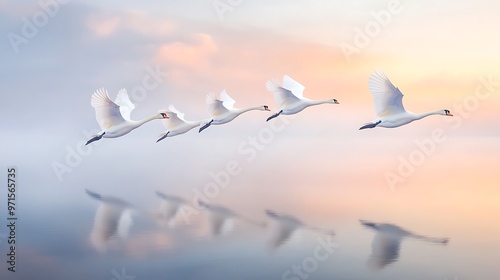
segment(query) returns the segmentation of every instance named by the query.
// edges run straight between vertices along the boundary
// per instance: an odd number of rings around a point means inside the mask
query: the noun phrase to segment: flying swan
[[[227,123],[233,120],[237,117],[243,113],[253,110],[270,111],[267,105],[260,106],[243,109],[238,109],[233,107],[235,102],[227,93],[224,89],[220,94],[220,98],[216,98],[215,94],[208,94],[206,100],[210,114],[211,114],[211,120],[204,124],[199,130],[200,133],[211,125],[218,125]]]
[[[185,133],[194,128],[199,126],[202,121],[188,121],[184,119],[184,113],[179,112],[172,104],[165,111],[169,119],[162,120],[163,123],[167,130],[167,131],[161,134],[159,138],[156,142],[158,142],[168,137],[171,137]]]
[[[417,114],[405,110],[402,101],[403,95],[401,91],[391,83],[384,73],[380,72],[375,72],[370,76],[368,85],[371,93],[374,99],[375,110],[377,117],[375,120],[362,126],[359,130],[376,127],[393,128],[398,127],[431,115],[453,116],[448,109],[440,110]]]
[[[130,115],[135,106],[129,99],[126,89],[120,90],[114,102],[110,99],[106,89],[99,89],[93,93],[91,100],[91,105],[95,108],[97,122],[103,131],[93,136],[94,137],[87,141],[86,145],[99,140],[102,138],[116,138],[126,134],[146,123],[155,119],[164,119],[169,118],[165,112],[160,112],[152,116],[139,121],[134,121],[130,119]]]
[[[318,105],[323,104],[340,104],[336,99],[331,99],[320,101],[313,100],[303,97],[304,86],[297,82],[287,75],[284,75],[283,80],[283,86],[276,80],[269,80],[266,85],[267,89],[274,94],[275,100],[279,107],[279,111],[265,120],[268,121],[277,117],[282,114],[285,115],[290,115],[295,114],[301,111],[310,106]]]

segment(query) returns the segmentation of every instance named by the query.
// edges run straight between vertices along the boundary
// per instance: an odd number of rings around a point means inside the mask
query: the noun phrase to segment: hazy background
[[[203,214],[194,218],[192,226],[166,232],[146,222],[134,224],[132,238],[105,255],[94,251],[88,240],[97,203],[83,193],[85,188],[118,197],[150,210],[160,205],[153,191],[158,190],[192,200],[194,188],[201,189],[212,180],[209,173],[222,171],[231,159],[240,163],[241,171],[211,202],[228,206],[254,219],[266,220],[263,210],[268,208],[294,215],[310,223],[336,229],[340,249],[310,277],[314,279],[498,279],[500,250],[499,155],[500,58],[498,34],[500,3],[496,1],[400,1],[403,8],[360,52],[346,59],[340,47],[344,43],[353,45],[357,27],[363,29],[373,18],[371,11],[387,10],[388,1],[243,1],[219,18],[212,1],[146,1],[72,1],[59,7],[59,11],[15,52],[7,37],[11,31],[21,36],[24,19],[33,22],[33,15],[43,10],[36,1],[0,1],[0,61],[2,101],[0,105],[2,179],[5,183],[7,166],[18,166],[19,272],[14,275],[1,266],[0,275],[46,279],[112,279],[111,270],[124,268],[138,279],[201,279],[227,277],[237,279],[280,279],[283,272],[310,255],[316,244],[314,234],[301,234],[274,253],[265,248],[269,232],[236,224],[234,234],[211,241],[203,238]],[[307,109],[294,118],[283,116],[275,120],[276,126],[290,120],[251,160],[237,148],[270,127],[268,112],[248,112],[229,124],[211,127],[199,135],[196,131],[155,143],[163,128],[160,121],[149,123],[122,138],[101,140],[88,147],[73,168],[58,179],[53,164],[66,164],[68,154],[89,138],[82,132],[98,129],[90,98],[95,89],[105,87],[113,99],[119,89],[141,86],[149,67],[169,74],[137,103],[132,119],[141,119],[172,103],[191,120],[206,118],[205,94],[226,89],[240,108],[266,104],[277,111],[272,95],[264,89],[266,80],[288,74],[307,87],[304,94],[311,99],[337,98],[341,105],[324,105]],[[413,113],[447,108],[455,114],[454,119],[435,116],[395,129],[356,130],[375,117],[373,103],[367,87],[368,75],[382,67],[393,83],[403,91],[405,107]],[[451,237],[450,245],[443,247],[410,242],[402,245],[400,261],[376,273],[366,269],[373,233],[360,226],[357,219],[394,223],[424,235]],[[442,129],[446,137],[413,173],[391,189],[383,174],[397,172],[401,157],[406,158],[419,147],[414,142],[430,137],[435,129]],[[476,91],[482,86],[481,78],[497,82],[486,100],[473,99]],[[5,221],[6,186],[0,189],[1,219]],[[5,240],[0,241],[2,256],[6,248]]]

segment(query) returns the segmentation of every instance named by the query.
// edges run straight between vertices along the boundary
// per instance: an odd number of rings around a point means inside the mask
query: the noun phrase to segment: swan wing
[[[226,90],[223,90],[220,94],[220,99],[223,103],[223,106],[230,110],[234,109],[235,100],[230,97],[227,93]]]
[[[266,86],[267,90],[273,93],[276,102],[279,106],[283,106],[287,104],[296,102],[300,100],[300,99],[289,90],[281,86],[278,80],[269,80],[266,84]]]
[[[296,227],[290,226],[292,225],[282,224],[278,224],[275,228],[272,236],[270,242],[271,247],[274,248],[278,248],[292,238],[292,234],[296,231]]]
[[[179,111],[172,105],[170,105],[167,110],[159,110],[163,112],[164,112],[168,115],[169,119],[162,119],[162,122],[167,129],[172,129],[176,127],[185,123],[184,114]]]
[[[184,116],[185,114],[181,112],[174,107],[174,105],[169,105],[168,110],[174,114],[175,114],[175,117],[180,120],[184,122],[185,120]]]
[[[303,92],[305,88],[303,85],[294,80],[289,76],[288,75],[284,75],[283,80],[283,88],[290,90],[297,98],[303,98]]]
[[[218,99],[214,93],[209,93],[207,96],[206,100],[210,114],[215,117],[216,116],[224,114],[228,112],[229,110],[224,105],[224,101],[220,99]]]
[[[125,89],[121,89],[115,99],[115,102],[119,107],[121,114],[125,120],[131,120],[130,115],[131,117],[131,112],[135,109],[135,105],[131,102],[126,89],[124,88]]]
[[[210,221],[211,227],[212,232],[214,236],[217,236],[223,233],[224,229],[224,226],[227,220],[227,217],[213,213],[211,213]]]
[[[372,266],[378,269],[381,269],[389,264],[394,262],[398,260],[401,242],[401,238],[390,234],[386,234],[382,232],[377,232],[374,237],[372,244],[372,254],[369,261]]]
[[[120,111],[120,107],[110,99],[108,94],[105,89],[101,88],[94,92],[91,99],[91,104],[94,108],[96,113],[96,119],[98,123],[103,130],[106,130],[114,126],[122,123],[126,121],[123,117]]]
[[[113,237],[117,237],[120,220],[123,210],[122,208],[109,204],[103,202],[99,206],[96,213],[94,220],[94,225],[91,234],[91,242],[96,248],[101,251],[105,251],[107,246],[108,241]]]
[[[399,89],[393,85],[383,72],[377,71],[370,76],[368,85],[371,93],[374,99],[374,104],[376,113],[378,117],[397,114],[406,112],[403,105],[402,101],[403,95]]]

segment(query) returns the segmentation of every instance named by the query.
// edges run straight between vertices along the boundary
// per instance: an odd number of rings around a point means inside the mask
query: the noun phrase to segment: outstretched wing
[[[368,85],[371,93],[374,99],[375,111],[378,117],[397,114],[406,112],[402,103],[403,94],[398,88],[393,85],[383,72],[375,72],[370,76]]]
[[[184,114],[179,111],[172,105],[170,105],[167,110],[161,110],[164,112],[168,115],[169,119],[162,119],[162,122],[167,129],[171,129],[175,127],[185,123]]]
[[[224,105],[224,101],[217,98],[216,97],[214,93],[209,93],[207,96],[206,100],[210,114],[214,117],[220,115],[227,113],[229,110]]]
[[[294,80],[289,76],[288,75],[284,75],[283,80],[283,88],[290,90],[297,98],[303,98],[303,92],[305,88],[303,85]]]
[[[220,99],[223,103],[223,106],[229,110],[234,109],[235,100],[230,97],[227,93],[226,90],[223,90],[220,94]]]
[[[125,122],[125,120],[121,114],[119,106],[110,99],[108,94],[105,89],[101,88],[94,92],[91,99],[91,104],[94,108],[96,113],[96,119],[98,123],[103,130],[106,130],[111,127]]]
[[[280,106],[284,106],[284,105],[293,103],[299,101],[299,98],[296,96],[289,90],[285,88],[280,85],[279,81],[275,80],[269,80],[266,84],[267,90],[273,92],[276,103]]]
[[[401,243],[401,239],[395,236],[385,234],[381,232],[377,232],[374,237],[372,244],[372,255],[370,256],[369,263],[371,266],[377,269],[381,269],[389,264],[394,262],[398,259],[399,255],[400,247]]]
[[[125,88],[120,90],[115,100],[115,102],[120,108],[121,115],[122,115],[125,120],[131,120],[130,116],[132,111],[135,109],[135,105],[131,102],[127,93],[127,91]]]

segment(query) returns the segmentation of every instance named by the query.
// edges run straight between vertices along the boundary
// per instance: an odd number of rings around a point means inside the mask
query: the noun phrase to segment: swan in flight
[[[431,115],[453,116],[448,109],[440,110],[417,114],[405,110],[402,102],[403,94],[398,88],[393,85],[383,72],[375,72],[370,76],[368,86],[374,100],[375,110],[377,117],[375,120],[362,126],[359,130],[376,127],[393,128],[398,127]]]
[[[188,121],[184,119],[184,113],[179,112],[172,104],[165,111],[168,117],[168,119],[162,121],[167,130],[166,132],[161,134],[159,138],[156,142],[158,142],[168,137],[172,137],[181,134],[185,133],[194,128],[199,126],[201,123],[201,121]]]
[[[168,195],[158,191],[156,191],[156,195],[162,199],[162,204],[159,212],[157,216],[161,222],[165,222],[169,225],[172,225],[173,220],[174,220],[180,211],[183,206],[188,204],[184,199],[179,197]]]
[[[268,118],[266,121],[270,120],[277,117],[282,114],[285,115],[290,115],[295,114],[301,111],[310,106],[322,104],[340,104],[336,99],[331,99],[320,101],[313,100],[303,97],[304,86],[297,82],[287,75],[284,75],[283,80],[283,86],[276,80],[269,80],[266,85],[267,89],[274,94],[275,100],[279,107],[278,112]]]
[[[446,238],[441,238],[429,237],[418,235],[399,227],[400,226],[383,223],[375,223],[364,220],[360,220],[361,225],[376,231],[372,244],[372,254],[368,262],[370,266],[376,269],[381,269],[390,264],[398,260],[401,242],[406,238],[411,238],[433,243],[446,245],[450,239]]]
[[[209,204],[200,200],[199,199],[198,203],[201,207],[210,212],[210,221],[212,233],[215,236],[219,235],[227,230],[231,225],[230,223],[235,219],[243,221],[247,223],[261,227],[265,227],[267,225],[261,222],[255,221],[248,218],[244,217],[233,211],[225,207],[217,205]]]
[[[155,119],[164,119],[169,118],[165,112],[160,112],[152,116],[139,121],[134,121],[130,119],[130,115],[135,106],[129,99],[126,89],[120,90],[114,102],[110,99],[106,89],[99,89],[93,93],[91,100],[91,105],[95,109],[97,121],[102,130],[102,131],[86,142],[86,145],[99,140],[102,138],[116,138],[126,134],[146,123]]]
[[[93,228],[90,235],[92,245],[99,251],[104,252],[107,248],[108,242],[113,238],[118,236],[125,239],[132,224],[132,212],[134,211],[134,207],[129,203],[118,198],[110,196],[104,196],[86,189],[86,193],[91,197],[99,201],[100,203],[95,216]]]
[[[253,110],[270,111],[267,105],[260,106],[243,109],[238,109],[233,107],[235,102],[227,93],[224,89],[220,94],[220,98],[218,98],[213,94],[208,94],[206,100],[210,114],[211,114],[211,119],[200,128],[199,131],[200,133],[211,125],[218,125],[227,123],[233,120],[237,117],[243,113]]]
[[[283,214],[278,214],[277,212],[270,210],[265,210],[266,215],[272,219],[277,223],[277,227],[275,229],[275,233],[271,240],[271,244],[273,248],[277,248],[283,244],[290,239],[295,231],[300,228],[317,232],[324,234],[335,236],[335,232],[333,230],[329,229],[320,228],[307,225],[298,219],[292,216]]]

